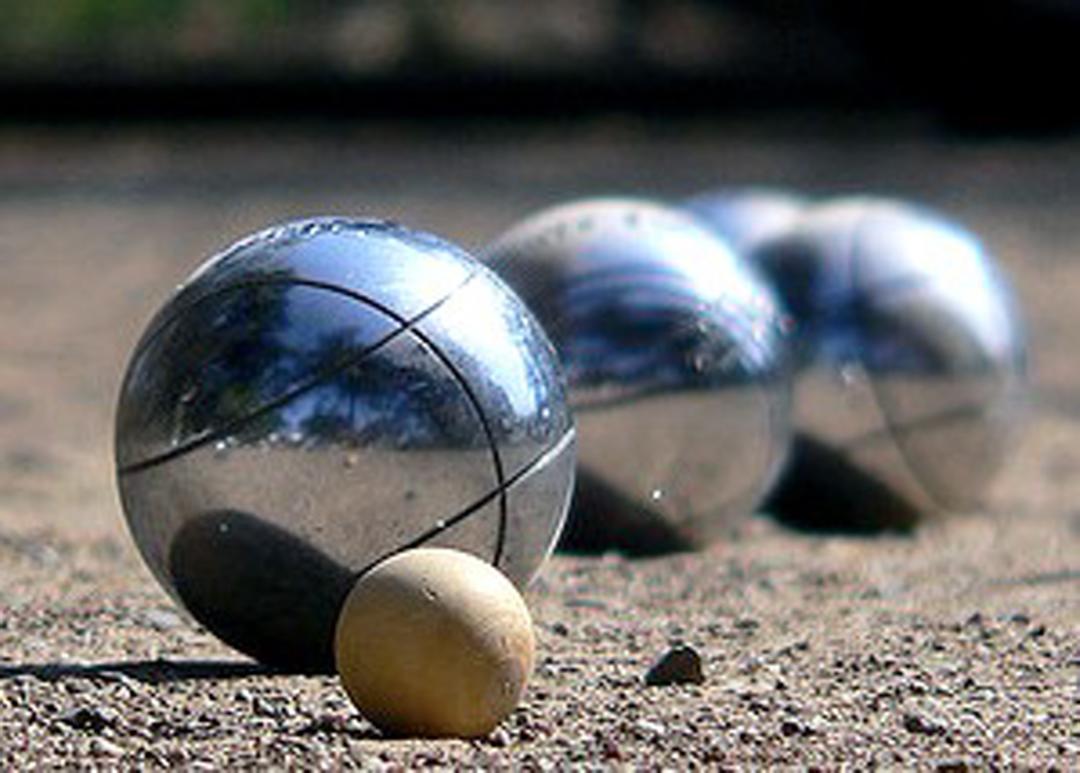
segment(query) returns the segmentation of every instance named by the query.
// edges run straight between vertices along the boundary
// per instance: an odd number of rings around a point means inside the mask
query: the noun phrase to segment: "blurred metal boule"
[[[153,319],[129,361],[116,418],[116,460],[121,498],[131,532],[154,576],[194,617],[229,644],[275,667],[308,671],[333,670],[332,636],[342,601],[359,574],[389,555],[419,545],[459,548],[492,562],[520,586],[528,582],[550,551],[564,521],[574,475],[574,434],[554,350],[526,307],[497,277],[459,249],[433,236],[381,221],[318,217],[268,229],[238,243],[199,268]]]
[[[1011,451],[1024,414],[1027,346],[1015,299],[998,266],[971,232],[926,209],[887,199],[851,197],[811,206],[790,228],[758,244],[749,256],[771,280],[795,321],[795,420],[797,440],[790,470],[777,495],[789,504],[815,507],[811,488],[851,507],[843,518],[853,517],[857,523],[817,523],[829,526],[911,526],[927,513],[981,508],[989,487]]]
[[[760,242],[784,230],[792,225],[807,204],[804,198],[779,189],[760,187],[731,187],[720,188],[697,194],[683,201],[681,206],[708,227],[727,241],[739,254],[743,254]]]
[[[579,435],[580,471],[568,531],[569,547],[654,552],[703,546],[728,530],[753,509],[778,473],[789,443],[789,387],[778,306],[768,286],[716,236],[679,210],[642,199],[596,198],[556,206],[528,217],[492,242],[483,253],[487,261],[528,303],[556,344],[566,372]]]

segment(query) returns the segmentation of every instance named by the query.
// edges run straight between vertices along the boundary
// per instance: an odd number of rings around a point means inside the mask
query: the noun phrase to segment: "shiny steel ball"
[[[724,239],[741,255],[759,242],[791,226],[808,203],[803,198],[781,190],[761,187],[733,187],[717,189],[695,195],[682,202],[683,208]]]
[[[750,258],[769,276],[796,322],[794,341],[796,376],[794,416],[801,441],[790,474],[819,489],[846,485],[837,493],[879,517],[909,525],[923,513],[980,508],[990,484],[1010,452],[1023,412],[1027,344],[1014,298],[998,266],[971,232],[930,211],[900,202],[873,198],[846,198],[810,207],[790,229],[757,245]]]
[[[601,198],[579,201],[544,210],[515,225],[484,250],[486,261],[525,299],[553,339],[565,369],[578,428],[580,464],[577,501],[571,521],[589,547],[613,547],[646,552],[701,546],[716,538],[754,508],[778,471],[788,444],[789,386],[782,344],[782,320],[771,290],[720,239],[678,210],[636,199]]]
[[[245,239],[200,267],[152,320],[131,358],[122,386],[116,420],[116,459],[121,500],[135,541],[156,578],[192,615],[227,643],[275,667],[312,671],[333,670],[332,635],[341,604],[357,576],[391,554],[416,546],[452,546],[492,562],[521,586],[528,582],[552,548],[565,517],[574,473],[574,434],[554,350],[527,308],[496,276],[456,247],[427,234],[382,221],[321,218],[288,223]]]

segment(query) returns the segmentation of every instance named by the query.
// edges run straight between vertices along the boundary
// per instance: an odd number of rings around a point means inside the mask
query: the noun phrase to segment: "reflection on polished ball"
[[[555,207],[526,219],[493,242],[485,251],[487,262],[528,302],[555,343],[566,371],[579,432],[581,469],[570,534],[580,529],[589,547],[615,547],[646,552],[704,545],[752,510],[777,473],[788,444],[789,387],[783,354],[781,320],[771,291],[719,239],[686,215],[658,204],[631,199],[592,199]]]
[[[804,199],[780,190],[768,188],[747,187],[743,188],[721,188],[696,195],[682,202],[682,206],[700,221],[727,241],[739,254],[743,254],[759,242],[791,226],[797,218],[807,203]]]
[[[492,273],[455,247],[433,236],[381,221],[322,218],[288,223],[243,240],[198,269],[151,322],[131,358],[120,396],[116,426],[116,457],[121,498],[134,539],[159,582],[205,626],[233,646],[269,664],[289,669],[333,671],[333,630],[341,606],[357,575],[393,553],[418,545],[454,547],[491,561],[520,586],[527,583],[551,550],[566,514],[574,471],[574,436],[553,348],[525,306]]]
[[[885,521],[871,526],[913,523],[920,513],[977,508],[1008,453],[1021,418],[1025,383],[1026,344],[1014,299],[1000,271],[971,233],[929,211],[885,199],[849,198],[813,206],[788,230],[760,244],[750,255],[773,282],[796,322],[795,420],[799,438],[790,475],[802,483],[790,496],[806,499],[807,487],[838,488],[840,499],[859,500],[855,493],[880,494],[873,507],[863,507]]]

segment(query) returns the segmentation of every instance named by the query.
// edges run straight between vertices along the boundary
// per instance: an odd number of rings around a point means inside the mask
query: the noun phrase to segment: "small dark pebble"
[[[792,719],[785,719],[780,726],[780,733],[786,737],[790,737],[798,735],[803,736],[812,734],[812,730],[796,720]]]
[[[645,684],[651,686],[663,686],[681,684],[702,684],[705,680],[701,656],[694,648],[688,645],[678,645],[673,647],[651,666],[645,676]]]
[[[344,714],[328,714],[330,713],[313,718],[302,726],[295,732],[299,735],[328,734],[333,734],[345,732],[348,728],[349,722],[349,716]]]
[[[100,732],[115,725],[117,721],[111,713],[88,707],[79,707],[66,712],[58,717],[58,721],[78,730],[83,730],[93,732]]]
[[[973,768],[968,763],[962,760],[945,760],[937,763],[933,769],[942,773],[965,773]]]
[[[914,713],[906,713],[903,718],[903,726],[908,732],[927,735],[939,735],[945,733],[946,729],[942,723],[932,718]]]

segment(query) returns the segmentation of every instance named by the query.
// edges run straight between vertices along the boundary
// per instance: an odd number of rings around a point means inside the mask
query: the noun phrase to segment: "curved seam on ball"
[[[451,292],[412,318],[405,318],[378,303],[345,288],[313,281],[291,279],[287,281],[247,283],[230,286],[229,291],[241,287],[260,287],[279,284],[319,289],[344,296],[375,309],[397,322],[400,326],[361,350],[326,368],[313,377],[240,417],[211,432],[200,435],[180,445],[142,460],[130,463],[117,471],[118,476],[134,473],[159,465],[228,435],[268,412],[282,406],[304,393],[318,386],[342,371],[355,366],[364,359],[406,332],[416,332],[413,328],[450,298],[475,276],[475,271]]]
[[[485,495],[450,518],[443,519],[436,525],[384,556],[380,557],[354,573],[354,582],[388,558],[405,551],[419,547],[448,530],[480,510],[500,495],[505,504],[505,492],[521,480],[543,466],[563,452],[576,437],[576,429],[571,426],[557,442],[530,461],[508,479],[505,484]],[[501,554],[492,560],[493,565],[498,566]]]
[[[270,241],[286,232],[292,232],[292,239],[296,241],[312,239],[327,232],[332,233],[335,226],[343,226],[354,232],[361,232],[365,236],[371,236],[380,231],[387,231],[392,238],[411,241],[421,241],[423,248],[413,244],[408,245],[424,250],[432,245],[425,243],[425,237],[432,239],[458,256],[471,257],[458,247],[433,235],[411,230],[393,221],[374,218],[357,218],[345,216],[326,216],[309,218],[272,225],[246,237],[228,246],[199,265],[171,297],[168,306],[180,299],[183,291],[188,289],[198,277],[247,250],[253,249],[262,243]],[[163,328],[181,314],[188,311],[210,298],[239,286],[258,286],[264,282],[246,282],[242,280],[196,297],[173,312],[163,320],[151,319],[147,330],[137,344],[132,356],[132,360],[158,335]],[[318,226],[318,232],[303,232],[313,227]],[[290,281],[305,281],[301,276]],[[476,270],[469,272],[470,277]]]
[[[501,557],[505,538],[507,511],[505,492],[506,480],[500,452],[491,426],[479,400],[465,377],[451,360],[426,334],[419,330],[411,330],[412,334],[426,344],[458,382],[478,416],[483,430],[491,447],[498,488],[499,504],[499,526],[497,534],[496,547],[492,562],[497,564]]]
[[[875,409],[880,420],[880,433],[890,439],[905,467],[905,472],[916,484],[921,493],[935,507],[944,507],[944,501],[939,492],[933,490],[934,486],[927,483],[919,472],[918,465],[914,464],[906,446],[886,407],[876,379],[870,378],[861,347],[859,357],[859,367],[868,385],[868,391],[872,398]],[[861,231],[867,227],[868,214],[864,211],[852,229],[850,244],[849,243],[852,294],[862,273],[861,263],[858,259]],[[853,305],[853,319],[860,330],[866,330],[866,309],[862,301]],[[938,418],[936,414],[913,424],[916,426],[924,422],[933,422]],[[956,408],[945,411],[946,416]],[[873,435],[875,430],[864,435]]]
[[[291,285],[319,288],[343,295],[368,305],[398,321],[405,323],[410,320],[416,320],[432,311],[461,289],[477,272],[473,268],[462,281],[411,318],[407,318],[363,293],[356,290],[327,282],[299,277],[287,277],[252,280],[241,280],[210,291],[175,310],[162,320],[150,320],[151,327],[137,343],[129,362],[134,363],[143,353],[174,321],[205,303],[238,290]]]
[[[916,418],[903,425],[886,424],[879,429],[869,431],[848,440],[846,444],[849,448],[857,448],[862,445],[872,443],[883,438],[888,438],[896,442],[898,434],[902,435],[910,431],[925,428],[934,428],[939,424],[975,416],[983,412],[983,405],[975,403],[955,406],[927,415]]]

